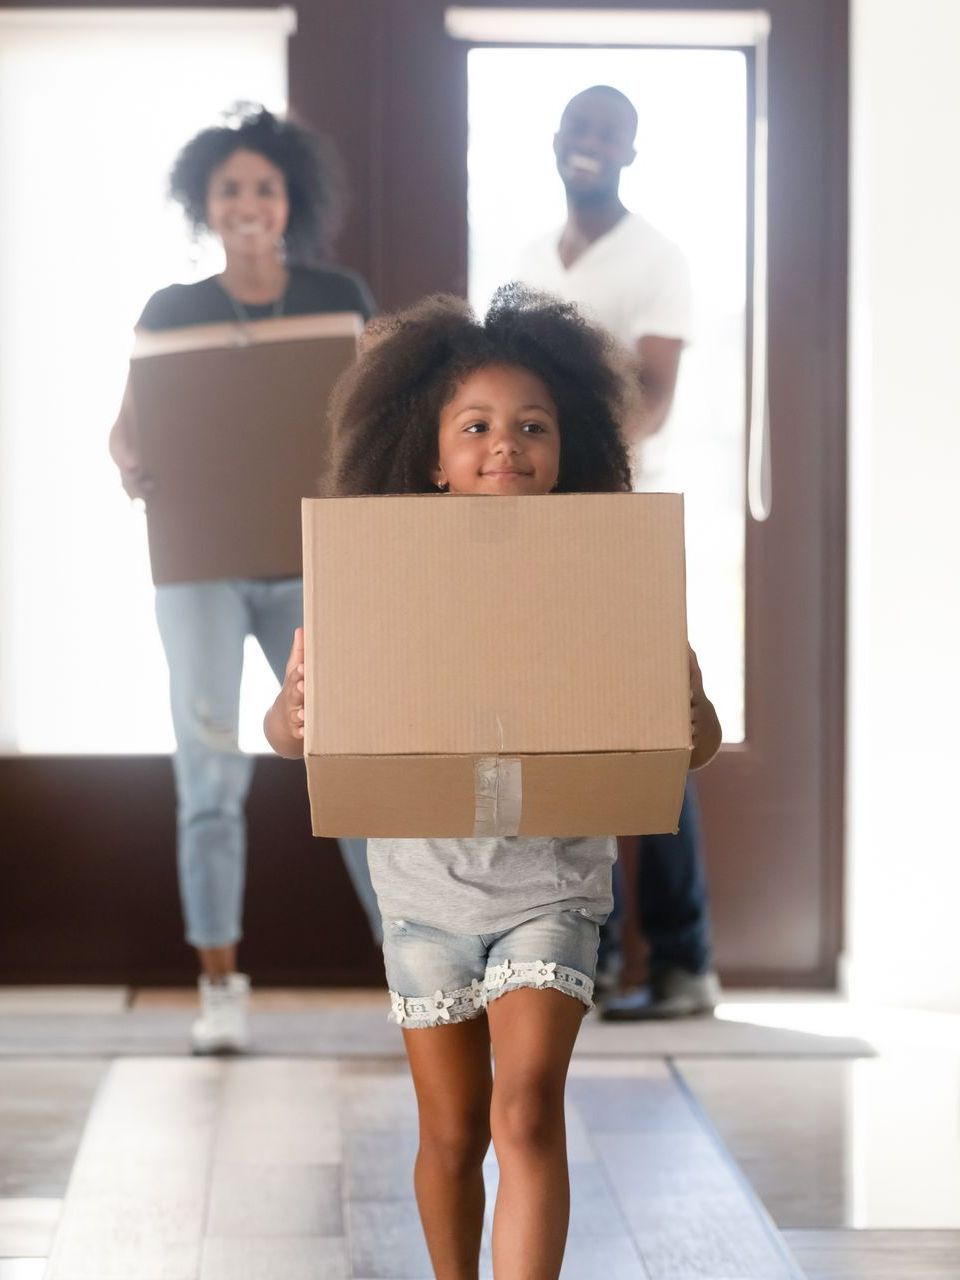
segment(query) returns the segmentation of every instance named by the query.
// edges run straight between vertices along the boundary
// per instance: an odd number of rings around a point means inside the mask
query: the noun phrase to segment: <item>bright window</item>
[[[686,501],[689,632],[729,743],[744,737],[744,546],[745,374],[747,202],[747,73],[745,55],[733,49],[473,48],[469,54],[469,146],[470,296],[482,308],[497,285],[511,278],[523,247],[563,223],[566,203],[550,145],[566,101],[591,84],[609,84],[623,91],[639,110],[638,158],[623,174],[621,196],[626,206],[644,216],[683,248],[691,267],[695,301],[695,338],[684,353],[670,422],[672,471],[664,487],[684,490]],[[498,34],[507,11],[492,11]]]
[[[127,501],[106,450],[123,385],[133,326],[149,294],[172,281],[197,279],[220,267],[210,248],[191,247],[180,214],[165,199],[166,175],[179,146],[237,100],[257,101],[282,112],[286,103],[286,43],[293,19],[289,10],[179,10],[11,11],[0,15],[0,747],[7,752],[97,753],[166,751],[172,747],[166,669],[154,619],[143,513]],[[241,738],[248,748],[259,743],[259,721],[275,684],[258,652],[247,672]]]

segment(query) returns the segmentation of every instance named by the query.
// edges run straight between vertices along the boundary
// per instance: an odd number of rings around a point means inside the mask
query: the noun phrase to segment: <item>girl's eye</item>
[[[480,433],[487,430],[487,423],[480,421],[471,423],[466,426],[465,431],[471,433]]]
[[[523,429],[531,433],[544,433],[545,427],[539,422],[535,421],[531,421],[524,424]]]

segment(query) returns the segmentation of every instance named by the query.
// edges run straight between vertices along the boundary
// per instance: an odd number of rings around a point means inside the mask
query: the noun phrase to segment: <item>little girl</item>
[[[484,1209],[483,1159],[492,1138],[501,1170],[493,1226],[493,1269],[498,1280],[554,1280],[560,1274],[570,1207],[563,1110],[565,1078],[583,1013],[591,1007],[599,926],[612,908],[611,875],[617,842],[611,838],[560,839],[519,837],[478,839],[371,839],[367,851],[384,925],[384,958],[394,1020],[400,1023],[419,1104],[419,1147],[414,1176],[419,1212],[438,1280],[477,1280]],[[438,296],[378,323],[363,355],[337,390],[330,423],[337,443],[336,492],[342,494],[434,493],[512,495],[630,490],[629,467],[619,428],[628,395],[605,336],[584,323],[573,306],[510,287],[499,292],[482,324],[461,300]],[[304,680],[302,631],[297,631],[282,690],[265,718],[265,733],[279,755],[303,755]],[[720,747],[720,727],[691,650],[692,768],[704,766]]]

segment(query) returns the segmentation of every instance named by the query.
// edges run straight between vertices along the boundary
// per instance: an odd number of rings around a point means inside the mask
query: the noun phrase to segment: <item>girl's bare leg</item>
[[[477,1280],[484,1209],[482,1163],[490,1141],[490,1106],[492,1082],[489,1029],[484,1015],[458,1024],[404,1031],[404,1039],[418,1101],[420,1142],[414,1175],[416,1195],[426,1241],[437,1280]]]
[[[559,1276],[565,1247],[569,1213],[569,1187],[564,1116],[564,1089],[569,1062],[585,1009],[580,1002],[555,990],[521,989],[505,994],[489,1005],[488,1014],[495,1066],[491,1114],[492,1136],[501,1172],[492,1232],[495,1280],[555,1280]]]

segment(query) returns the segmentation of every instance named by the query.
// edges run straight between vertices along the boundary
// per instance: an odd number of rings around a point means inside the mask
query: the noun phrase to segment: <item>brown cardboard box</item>
[[[159,584],[236,577],[300,576],[301,570],[300,499],[318,491],[318,480],[329,462],[325,407],[335,379],[354,358],[363,320],[351,314],[270,318],[249,323],[201,325],[137,335],[130,371],[134,442],[145,472],[155,482],[147,503],[148,540],[154,581]]]
[[[417,836],[641,834],[676,830],[691,747],[686,634],[682,496],[670,494],[554,495],[539,497],[458,497],[439,495],[305,500],[303,504],[306,650],[305,754],[315,835]]]

